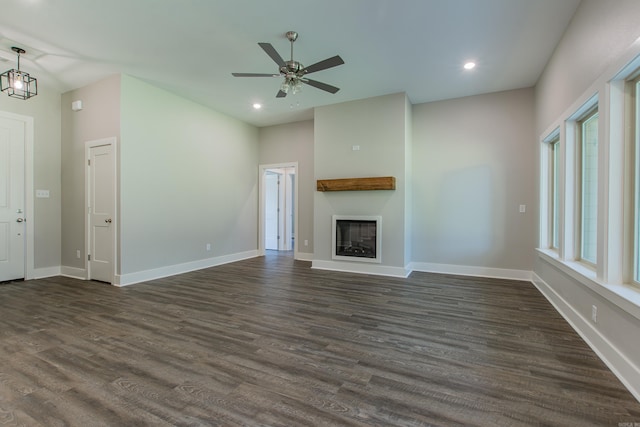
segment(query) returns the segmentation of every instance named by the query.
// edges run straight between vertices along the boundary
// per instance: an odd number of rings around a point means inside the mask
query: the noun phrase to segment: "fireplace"
[[[381,216],[359,216],[333,215],[332,220],[332,259],[339,260],[381,263]]]

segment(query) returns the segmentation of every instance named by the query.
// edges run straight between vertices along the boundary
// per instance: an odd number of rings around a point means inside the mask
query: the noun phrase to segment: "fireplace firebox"
[[[368,262],[381,263],[381,216],[359,216],[333,215],[332,220],[332,258],[338,260]]]

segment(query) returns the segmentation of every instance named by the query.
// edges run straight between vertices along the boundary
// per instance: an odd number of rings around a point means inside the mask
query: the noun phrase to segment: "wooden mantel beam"
[[[368,177],[366,178],[355,178],[333,179],[317,180],[317,191],[325,192],[326,191],[357,191],[380,190],[395,190],[395,177]]]

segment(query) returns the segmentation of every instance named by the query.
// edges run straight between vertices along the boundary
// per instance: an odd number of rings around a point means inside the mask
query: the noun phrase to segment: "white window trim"
[[[625,152],[625,158],[629,160],[626,166],[634,172],[625,174],[628,190],[625,200],[629,201],[629,208],[625,210],[628,214],[627,230],[631,230],[631,233],[624,233],[624,236],[633,235],[633,237],[624,241],[627,256],[624,261],[623,268],[627,266],[629,275],[629,282],[640,288],[640,76],[634,82],[635,90],[635,94],[633,114],[635,123],[635,131],[633,137],[628,139],[627,149]]]
[[[539,247],[558,252],[562,244],[562,239],[561,230],[563,229],[562,220],[562,183],[563,183],[561,171],[562,162],[561,149],[561,135],[560,128],[558,127],[545,137],[542,141],[540,164],[541,168],[540,173],[541,180],[540,191],[540,226]],[[557,152],[559,165],[558,176],[556,177],[559,181],[558,189],[559,193],[558,198],[559,220],[557,226],[558,226],[559,242],[558,247],[553,246],[553,192],[553,181],[552,176],[554,148]]]
[[[607,126],[603,147],[605,157],[603,164],[605,174],[603,183],[606,188],[602,205],[604,243],[602,272],[599,276],[604,282],[619,284],[628,282],[630,278],[628,267],[629,258],[628,253],[629,238],[625,236],[625,231],[631,224],[628,216],[629,206],[625,207],[628,203],[632,194],[629,190],[627,174],[629,163],[625,161],[625,152],[628,148],[628,139],[631,135],[625,135],[625,124],[628,113],[629,101],[626,78],[610,81],[606,86],[607,96],[609,102]]]
[[[597,92],[577,109],[565,122],[565,139],[566,143],[564,163],[565,171],[565,195],[564,199],[565,213],[563,220],[565,225],[564,234],[564,249],[562,259],[580,263],[598,273],[598,269],[601,265],[601,249],[597,253],[597,259],[595,264],[582,259],[580,247],[581,243],[581,159],[580,161],[582,139],[580,130],[582,121],[595,110],[600,111],[599,98]],[[603,171],[601,166],[602,158],[602,146],[600,142],[603,131],[599,116],[598,138],[599,136],[598,183]],[[597,247],[601,248],[601,228],[599,220],[597,235]],[[600,194],[603,186],[598,185],[598,200],[603,201]],[[602,218],[600,211],[603,203],[599,203],[598,218]]]
[[[578,185],[576,192],[578,198],[576,202],[578,217],[576,217],[577,226],[576,235],[576,251],[578,255],[578,261],[595,270],[601,264],[599,256],[603,249],[599,249],[602,240],[599,236],[602,228],[598,220],[603,217],[600,212],[603,202],[601,181],[603,177],[601,164],[602,154],[602,139],[600,135],[600,130],[601,116],[597,106],[577,121],[579,128],[577,146],[579,150],[576,169],[578,173],[577,179]],[[585,220],[585,194],[587,186],[587,171],[586,167],[587,163],[585,126],[594,119],[598,128],[598,133],[596,143],[597,152],[596,177],[595,175],[596,185],[596,231],[595,235],[596,241],[595,247],[596,251],[596,256],[594,261],[585,258],[585,230],[588,225]]]

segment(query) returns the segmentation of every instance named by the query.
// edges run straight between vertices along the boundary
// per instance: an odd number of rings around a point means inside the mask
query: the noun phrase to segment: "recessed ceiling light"
[[[262,105],[259,103],[254,103],[253,106],[254,109],[258,110],[262,108]]]
[[[475,62],[469,61],[464,64],[464,69],[469,70],[475,68],[476,64]]]

